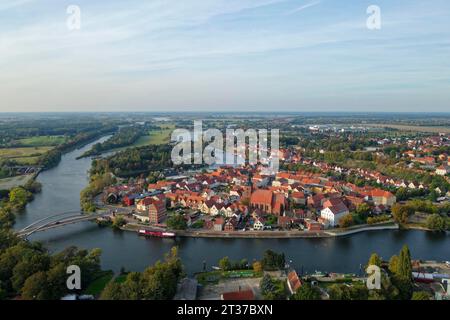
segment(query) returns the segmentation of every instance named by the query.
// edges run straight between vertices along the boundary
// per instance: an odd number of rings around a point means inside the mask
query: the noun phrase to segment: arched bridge
[[[68,212],[60,213],[54,215],[48,216],[44,218],[34,222],[31,224],[16,232],[17,235],[21,237],[27,237],[36,232],[40,232],[59,227],[67,225],[81,222],[86,221],[90,221],[95,220],[102,217],[109,216],[111,212],[105,212],[90,214],[84,214],[79,211],[72,211]]]

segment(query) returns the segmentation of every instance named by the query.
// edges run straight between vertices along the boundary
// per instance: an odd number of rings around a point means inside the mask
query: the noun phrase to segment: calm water
[[[33,235],[30,239],[43,242],[53,253],[72,245],[88,249],[97,247],[102,249],[102,263],[104,268],[118,271],[122,266],[129,270],[140,271],[162,257],[172,246],[177,245],[188,273],[200,271],[205,260],[208,266],[217,265],[217,260],[226,255],[233,259],[246,258],[250,261],[260,258],[265,249],[270,249],[285,252],[287,260],[292,260],[292,264],[299,269],[303,267],[305,272],[312,272],[316,270],[342,272],[358,272],[360,264],[366,263],[371,253],[376,252],[386,259],[398,252],[403,244],[408,244],[414,258],[440,260],[450,260],[450,235],[429,233],[418,231],[376,231],[333,239],[211,239],[207,238],[151,239],[143,238],[132,232],[114,231],[108,228],[100,228],[93,222],[85,222],[66,226]],[[40,174],[38,180],[43,184],[43,189],[27,207],[26,211],[17,218],[15,228],[20,229],[41,218],[56,213],[79,210],[79,193],[87,184],[87,172],[90,167],[91,159],[75,159],[93,144],[64,155],[59,166]]]

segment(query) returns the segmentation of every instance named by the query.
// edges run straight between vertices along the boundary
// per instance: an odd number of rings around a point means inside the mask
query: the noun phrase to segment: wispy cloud
[[[2,2],[0,4],[0,11],[9,9],[23,5],[27,4],[32,2],[34,0],[2,0]]]
[[[348,5],[344,10],[332,1],[296,0],[189,0],[183,1],[149,0],[110,1],[106,7],[101,0],[77,0],[82,10],[81,31],[68,32],[65,24],[66,14],[64,6],[55,6],[54,0],[0,0],[0,9],[22,4],[19,15],[14,16],[15,10],[0,12],[6,19],[0,19],[0,112],[11,106],[69,106],[67,100],[75,105],[88,107],[130,105],[143,107],[148,103],[159,107],[206,106],[231,104],[240,106],[261,104],[266,106],[293,105],[307,101],[315,107],[329,103],[356,103],[352,97],[355,86],[362,91],[358,94],[370,97],[371,88],[382,88],[385,82],[395,94],[396,88],[416,88],[429,79],[445,79],[444,71],[450,68],[447,30],[450,4],[447,0],[435,0],[441,6],[417,7],[417,0],[411,0],[408,6],[386,3],[383,7],[383,23],[381,31],[371,32],[365,26],[367,15],[357,0],[350,0],[355,6]],[[295,14],[321,4],[320,10],[311,10],[299,20]],[[434,80],[435,95],[450,99],[450,94],[439,93],[441,88]],[[329,89],[336,93],[332,100],[326,101],[322,99]],[[422,95],[422,102],[428,94],[417,90],[411,94]],[[411,65],[417,68],[415,74],[407,73]],[[28,94],[16,94],[21,90]],[[340,99],[339,94],[348,97]]]
[[[320,1],[316,1],[298,7],[286,13],[286,15],[291,15],[297,13],[311,7],[313,7],[318,5],[322,2]]]

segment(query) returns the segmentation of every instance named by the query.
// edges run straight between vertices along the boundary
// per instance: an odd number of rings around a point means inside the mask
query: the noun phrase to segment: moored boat
[[[157,231],[153,231],[144,229],[140,229],[138,232],[140,235],[156,237],[167,238],[172,238],[176,236],[175,233],[171,232]]]

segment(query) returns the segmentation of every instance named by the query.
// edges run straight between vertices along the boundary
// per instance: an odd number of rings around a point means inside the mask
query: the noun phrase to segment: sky
[[[317,111],[343,111],[450,112],[450,0],[239,0],[69,0],[0,0],[0,112],[93,111],[204,111],[221,112],[244,111],[288,112]],[[372,14],[366,10],[372,5],[380,7],[380,29],[368,29],[366,21]],[[73,29],[73,11],[67,11],[72,4],[80,9],[80,29]]]

